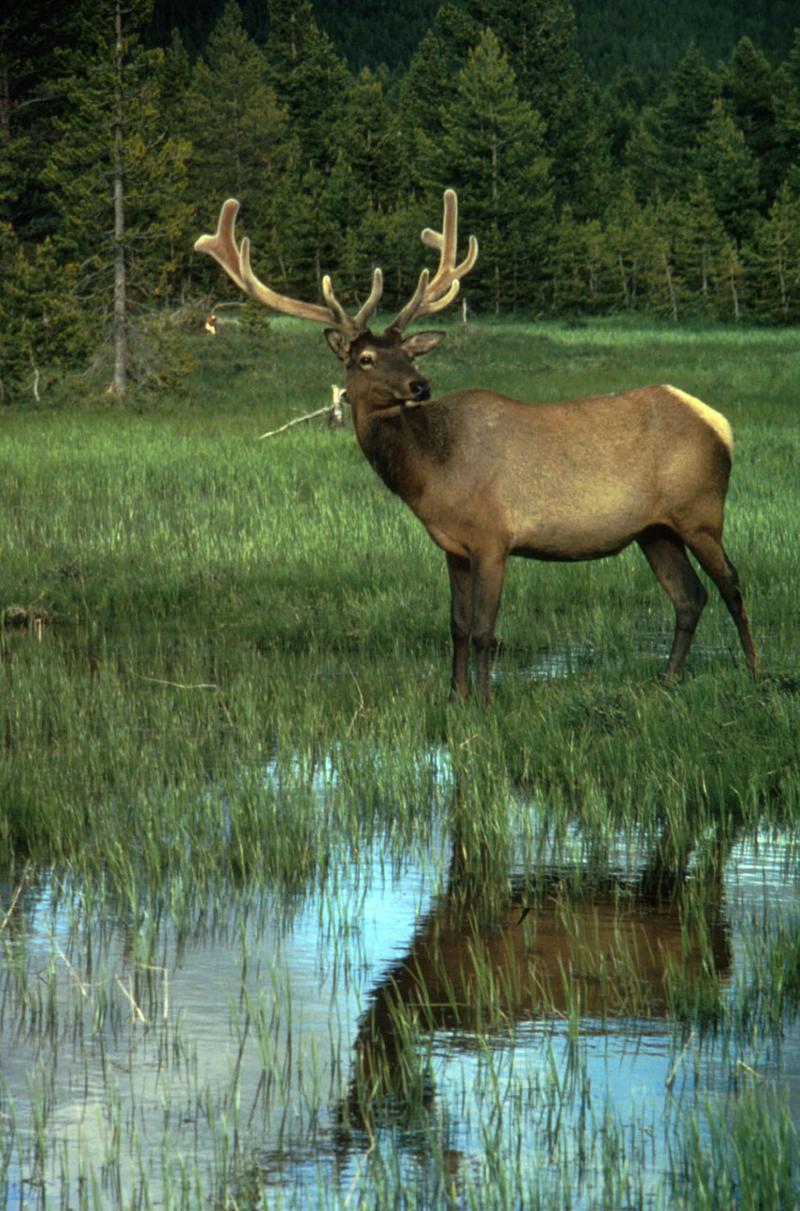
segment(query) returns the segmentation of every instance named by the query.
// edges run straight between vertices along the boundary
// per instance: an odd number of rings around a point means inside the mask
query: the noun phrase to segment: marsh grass
[[[758,1205],[750,1177],[776,1165],[776,1199],[797,1190],[792,1116],[760,1083],[741,1095],[731,1117],[715,1095],[706,1106],[685,1091],[712,1066],[734,1073],[796,1028],[800,983],[794,912],[739,922],[733,961],[719,941],[730,898],[724,880],[739,846],[776,833],[789,853],[797,843],[800,675],[796,652],[798,559],[794,510],[800,449],[794,333],[596,322],[586,327],[497,323],[453,328],[431,369],[440,390],[478,382],[541,401],[667,380],[719,407],[733,422],[737,443],[725,542],[740,571],[765,672],[756,682],[745,673],[729,617],[712,595],[680,686],[659,682],[672,631],[671,610],[637,551],[577,568],[512,561],[503,606],[494,710],[446,705],[449,642],[444,562],[410,513],[372,475],[350,433],[312,424],[259,444],[257,434],[324,403],[339,370],[318,335],[279,321],[261,343],[231,338],[197,345],[198,370],[185,395],[155,406],[0,413],[0,607],[23,605],[40,625],[0,632],[1,1032],[39,1057],[23,1114],[18,1090],[0,1089],[0,1205],[14,1205],[25,1173],[32,1206],[53,1203],[53,1174],[89,1208],[140,1205],[301,1206],[670,1206]],[[359,988],[362,1008],[381,983],[366,957],[363,915],[375,880],[394,878],[426,846],[437,854],[431,894],[450,907],[439,925],[466,942],[456,971],[445,967],[394,1008],[391,1061],[378,1081],[334,1031],[311,1065],[291,1039],[303,1026],[274,956],[264,957],[261,940],[318,905],[320,961],[336,990]],[[594,1037],[614,1038],[614,1019],[675,1035],[666,1083],[679,1129],[668,1163],[652,1142],[660,1129],[641,1107],[621,1115],[591,1088]],[[217,940],[230,951],[230,1061],[221,1089],[203,1075],[203,1054],[189,1023],[170,1009],[184,956]],[[103,1158],[61,1145],[56,1072],[104,1083]],[[679,929],[658,995],[643,977],[650,935],[625,932],[644,880]],[[498,937],[534,952],[552,904],[574,948],[558,979],[539,980]],[[163,1142],[152,1158],[142,1115],[149,1096],[137,1082],[148,1063],[165,1075]],[[211,1155],[172,1155],[171,1132],[184,1114],[211,1140]],[[536,986],[536,1045],[516,1050],[530,1004]],[[619,926],[611,950],[600,953],[600,906]],[[587,997],[605,989],[596,1018],[587,1017]],[[770,1144],[770,1107],[781,1127]],[[795,886],[790,863],[780,886]]]

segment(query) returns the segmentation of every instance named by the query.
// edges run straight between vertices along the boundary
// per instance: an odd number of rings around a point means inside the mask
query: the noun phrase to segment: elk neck
[[[409,503],[421,495],[432,476],[451,459],[456,443],[456,421],[453,404],[448,400],[442,399],[419,402],[397,402],[388,406],[371,402],[369,394],[356,391],[354,399],[348,385],[348,396],[351,406],[357,440],[367,460],[389,489]]]

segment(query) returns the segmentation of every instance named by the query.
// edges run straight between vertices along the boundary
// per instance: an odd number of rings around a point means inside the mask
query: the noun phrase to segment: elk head
[[[467,255],[459,265],[456,261],[458,230],[456,193],[452,190],[444,191],[442,232],[423,229],[421,242],[439,251],[439,264],[432,278],[427,268],[422,270],[413,295],[380,336],[372,333],[368,325],[382,297],[383,277],[380,268],[374,269],[370,294],[356,314],[349,317],[336,297],[328,274],[321,280],[324,305],[307,303],[279,294],[260,281],[252,271],[248,237],[237,246],[234,230],[239,202],[229,198],[222,206],[216,234],[200,236],[194,249],[212,256],[239,288],[256,301],[278,312],[325,325],[325,335],[329,346],[346,367],[348,397],[353,404],[368,400],[371,410],[423,402],[430,397],[430,386],[415,367],[415,359],[436,347],[445,335],[440,332],[422,332],[405,338],[404,331],[416,319],[442,311],[457,297],[461,278],[474,267],[478,250],[477,239],[470,235]]]

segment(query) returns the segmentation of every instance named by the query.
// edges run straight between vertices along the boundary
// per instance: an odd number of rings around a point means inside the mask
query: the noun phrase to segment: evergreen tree
[[[689,310],[712,316],[721,317],[729,312],[725,272],[728,256],[725,228],[717,213],[705,179],[699,175],[689,193],[688,201],[680,207],[674,238],[675,255],[679,273],[685,285]]]
[[[35,241],[41,240],[53,230],[54,216],[42,178],[55,137],[53,119],[62,102],[57,83],[59,49],[75,40],[78,17],[75,6],[55,6],[51,0],[26,0],[25,3],[3,5],[0,14],[0,220],[12,223],[18,236]]]
[[[347,101],[353,81],[343,61],[335,54],[330,39],[317,26],[309,0],[268,0],[269,36],[265,50],[268,78],[281,108],[286,110],[292,146],[292,159],[274,193],[274,218],[270,240],[273,253],[277,253],[289,287],[308,298],[318,295],[322,274],[336,271],[353,210],[362,207],[353,196],[347,197],[347,185],[358,186],[343,144]]]
[[[363,190],[369,207],[379,210],[389,209],[396,203],[398,192],[407,186],[409,169],[407,145],[401,134],[398,117],[395,110],[388,104],[381,81],[367,69],[363,69],[348,91],[343,124],[340,134],[343,152]]]
[[[639,123],[639,116],[647,104],[651,103],[654,89],[653,81],[646,81],[629,66],[619,70],[612,81],[603,91],[600,97],[600,127],[607,142],[612,163],[618,168],[624,167],[626,149]]]
[[[748,37],[741,39],[735,48],[723,78],[723,94],[728,111],[744,137],[745,144],[758,163],[760,189],[768,205],[774,199],[781,180],[781,162],[775,101],[775,86],[772,69],[764,54],[757,49]]]
[[[324,173],[334,164],[339,152],[339,132],[344,116],[350,76],[345,64],[335,53],[329,38],[317,26],[310,0],[267,0],[269,16],[269,37],[266,50],[270,81],[281,105],[288,110],[293,133],[298,142],[304,168],[313,168]]]
[[[692,43],[672,74],[669,92],[660,107],[662,135],[666,154],[678,158],[677,171],[683,171],[702,137],[711,114],[713,103],[719,91],[719,79],[709,68],[696,44]]]
[[[78,289],[78,265],[66,263],[57,256],[52,240],[47,239],[28,251],[17,238],[9,225],[0,225],[0,273],[4,286],[0,299],[0,401],[26,399],[38,402],[43,399],[54,373],[60,373],[86,357],[90,349],[89,335],[82,313]]]
[[[647,206],[645,213],[645,225],[649,233],[643,266],[648,309],[676,321],[691,312],[698,299],[685,275],[694,267],[692,258],[687,247],[688,205],[676,199],[664,201],[659,199]]]
[[[612,253],[606,233],[598,220],[589,220],[582,223],[576,221],[570,206],[565,206],[561,213],[552,259],[553,287],[552,306],[557,314],[604,310],[615,303],[618,289]]]
[[[404,132],[413,137],[415,131],[421,131],[434,142],[442,132],[440,118],[443,102],[453,90],[456,77],[464,66],[479,37],[480,27],[459,5],[450,0],[446,0],[438,10],[432,26],[425,35],[415,53],[400,86],[400,110]]]
[[[598,94],[588,77],[574,48],[575,20],[570,0],[466,0],[467,9],[477,22],[492,29],[508,57],[516,78],[518,93],[544,120],[544,148],[551,161],[551,178],[557,204],[569,203],[577,215],[583,217],[595,214],[601,206],[603,192],[608,183],[608,165],[607,152],[598,119]]]
[[[110,331],[113,347],[112,391],[123,397],[132,368],[140,378],[158,376],[159,351],[151,349],[141,326],[134,331],[134,313],[138,306],[168,298],[175,287],[181,251],[188,241],[191,215],[185,196],[187,143],[163,136],[157,85],[162,53],[143,50],[136,32],[147,19],[148,4],[135,0],[123,10],[121,0],[85,0],[80,9],[83,32],[82,44],[65,54],[58,89],[66,104],[56,124],[60,135],[44,175],[58,217],[57,246],[63,259],[81,265],[84,273],[79,286],[88,319],[94,323],[98,342]]]
[[[643,201],[659,195],[665,198],[685,198],[693,175],[693,164],[712,112],[714,100],[719,90],[718,78],[710,70],[696,46],[692,43],[673,73],[667,94],[657,105],[644,108],[629,145],[626,160],[635,177],[637,196]]]
[[[500,42],[514,71],[519,94],[546,118],[558,110],[561,92],[575,67],[576,57],[574,49],[575,24],[574,13],[568,0],[466,0],[466,9],[482,28],[490,28]]]
[[[784,183],[767,218],[758,222],[751,247],[747,250],[746,273],[753,312],[762,320],[781,323],[798,322],[800,318],[800,196]]]
[[[776,175],[781,181],[789,179],[793,188],[800,188],[800,27],[795,32],[794,42],[788,58],[781,66],[775,76],[775,101],[777,153],[778,161]]]
[[[180,33],[177,29],[172,29],[169,43],[164,52],[158,78],[161,117],[166,131],[175,138],[184,138],[188,135],[186,129],[187,115],[187,95],[191,84],[192,70],[189,56]]]
[[[212,230],[220,204],[228,196],[236,196],[243,205],[242,219],[254,242],[262,269],[271,276],[290,277],[294,251],[286,246],[287,229],[283,221],[287,198],[299,188],[299,149],[291,131],[287,109],[281,106],[269,81],[266,57],[244,31],[240,10],[234,0],[228,1],[209,39],[205,57],[197,61],[185,102],[185,124],[192,148],[190,171],[192,192],[205,219],[197,226]],[[221,284],[213,266],[203,267],[205,279],[215,291]]]
[[[543,123],[530,106],[518,97],[514,73],[492,30],[486,30],[457,78],[454,91],[441,113],[443,132],[441,154],[432,168],[431,177],[439,176],[438,184],[457,187],[471,225],[480,235],[482,252],[475,284],[496,314],[504,306],[537,303],[543,299],[547,242],[553,233],[552,195],[549,176],[549,162],[543,151]]]
[[[643,307],[645,302],[645,291],[643,283],[644,269],[652,237],[648,216],[644,208],[639,204],[629,178],[624,177],[620,187],[606,213],[606,234],[610,256],[614,265],[618,282],[618,296],[624,309],[633,311]]]
[[[715,210],[729,236],[738,244],[748,237],[754,226],[763,196],[759,187],[758,163],[746,144],[742,133],[725,111],[722,101],[718,100],[714,104],[711,116],[698,147],[695,161],[698,171],[702,174]]]

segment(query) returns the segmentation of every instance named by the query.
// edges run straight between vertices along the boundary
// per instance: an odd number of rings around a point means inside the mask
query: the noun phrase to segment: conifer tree
[[[191,214],[185,195],[186,142],[164,136],[156,85],[162,52],[144,50],[137,35],[150,13],[148,0],[133,0],[123,8],[121,0],[84,0],[79,12],[83,33],[82,41],[65,54],[58,88],[64,102],[57,124],[59,136],[44,176],[58,217],[57,243],[61,256],[82,266],[81,291],[88,319],[94,321],[98,343],[110,329],[113,348],[112,392],[123,398],[134,363],[141,374],[158,377],[158,353],[140,339],[137,351],[133,323],[135,307],[170,297],[182,249],[188,240]]]
[[[676,250],[676,234],[680,231],[683,217],[680,202],[658,200],[645,208],[644,223],[647,237],[642,260],[642,282],[646,293],[648,309],[675,322],[681,318],[686,300],[686,288],[681,277]]]
[[[688,196],[688,200],[680,206],[674,238],[675,255],[679,272],[686,288],[688,310],[719,318],[728,314],[730,308],[725,281],[725,268],[727,261],[727,239],[724,226],[716,211],[705,178],[697,176]]]
[[[387,101],[382,83],[377,76],[364,68],[348,89],[343,122],[340,134],[341,148],[365,194],[368,207],[377,210],[386,210],[396,204],[398,194],[408,186],[408,146],[401,134],[398,115]]]
[[[443,103],[453,89],[456,76],[466,63],[469,53],[476,46],[480,33],[480,26],[454,0],[444,0],[430,28],[419,44],[400,86],[400,109],[404,131],[412,138],[415,131],[422,131],[435,142],[441,131],[440,116]]]
[[[186,125],[187,119],[187,95],[191,84],[192,70],[190,59],[181,35],[177,29],[173,29],[168,44],[163,53],[163,57],[158,76],[158,86],[161,116],[166,130],[170,135],[179,138],[187,137]]]
[[[242,224],[254,240],[261,270],[285,284],[295,278],[292,267],[298,256],[286,201],[299,189],[299,147],[291,130],[287,108],[279,103],[271,83],[266,57],[244,30],[240,9],[234,0],[228,1],[210,37],[204,57],[196,63],[185,101],[185,126],[192,148],[190,163],[191,188],[198,210],[197,229],[213,230],[218,210],[225,197],[236,196],[242,204]],[[220,281],[211,264],[200,269],[211,290],[234,289]]]
[[[637,197],[643,201],[654,198],[657,194],[665,198],[684,198],[693,176],[692,166],[712,113],[713,103],[719,91],[718,78],[708,67],[697,47],[692,43],[673,73],[667,94],[657,105],[646,107],[642,112],[629,144],[626,160],[636,182]]]
[[[50,238],[27,249],[16,237],[10,225],[0,225],[0,277],[4,284],[0,299],[0,402],[16,398],[37,402],[43,400],[52,377],[84,359],[90,351],[90,336],[82,312],[78,290],[78,265],[60,260]]]
[[[0,6],[0,220],[12,223],[18,237],[38,242],[53,232],[54,217],[42,176],[53,140],[53,118],[61,104],[57,82],[61,49],[77,39],[78,17],[75,5],[54,5],[51,0],[27,0]]]
[[[606,213],[606,234],[610,257],[613,263],[618,285],[618,297],[625,310],[635,311],[645,305],[644,270],[652,237],[651,229],[646,210],[639,204],[629,177],[623,177],[620,187]]]
[[[569,205],[562,209],[551,262],[553,278],[552,306],[557,314],[602,310],[615,303],[618,290],[612,253],[606,233],[598,220],[576,221]]]
[[[293,165],[276,194],[276,221],[272,233],[272,244],[281,246],[281,260],[288,272],[289,284],[308,297],[319,290],[322,273],[336,271],[340,247],[349,223],[348,199],[345,191],[339,187],[350,171],[342,142],[347,104],[352,78],[344,62],[336,55],[329,37],[318,28],[310,0],[268,0],[269,35],[265,49],[269,79],[279,105],[287,112],[293,147]]]
[[[546,244],[553,232],[552,194],[549,176],[549,162],[543,151],[543,123],[530,106],[519,98],[514,73],[493,32],[487,28],[455,82],[455,87],[440,115],[443,127],[442,154],[432,172],[439,168],[439,184],[457,187],[471,227],[480,232],[482,252],[476,284],[496,314],[503,307],[542,301],[546,271]]]
[[[759,319],[774,323],[796,323],[800,318],[800,196],[785,183],[780,190],[767,218],[759,221],[746,257],[746,273],[753,312]]]
[[[350,79],[346,64],[336,55],[329,37],[318,28],[310,0],[268,0],[269,36],[265,50],[269,71],[269,78],[281,106],[286,107],[302,156],[303,168],[313,168],[324,173],[333,165],[339,153],[339,135]]]
[[[498,39],[514,72],[519,94],[544,120],[544,149],[551,161],[551,177],[556,204],[569,203],[579,217],[596,214],[601,194],[608,183],[608,157],[597,118],[598,96],[574,48],[575,20],[570,0],[467,0],[467,10],[481,25],[491,29]]]
[[[775,74],[775,98],[776,132],[778,162],[777,175],[781,181],[788,180],[793,188],[800,188],[800,27],[795,32],[794,41],[789,56]]]
[[[616,168],[623,168],[625,161],[625,151],[639,123],[639,117],[646,105],[650,103],[650,89],[646,81],[630,67],[625,67],[617,72],[614,78],[600,95],[600,126],[607,141],[612,162]]]
[[[724,74],[722,93],[729,113],[744,137],[745,144],[758,163],[760,189],[768,205],[773,201],[781,181],[780,152],[775,101],[775,85],[772,69],[764,54],[755,47],[749,38],[743,37],[736,46]]]
[[[729,236],[738,244],[748,237],[753,229],[763,197],[759,184],[758,163],[746,144],[742,133],[725,110],[722,100],[718,99],[714,104],[711,116],[698,146],[695,162],[698,171],[703,177],[715,210]]]

